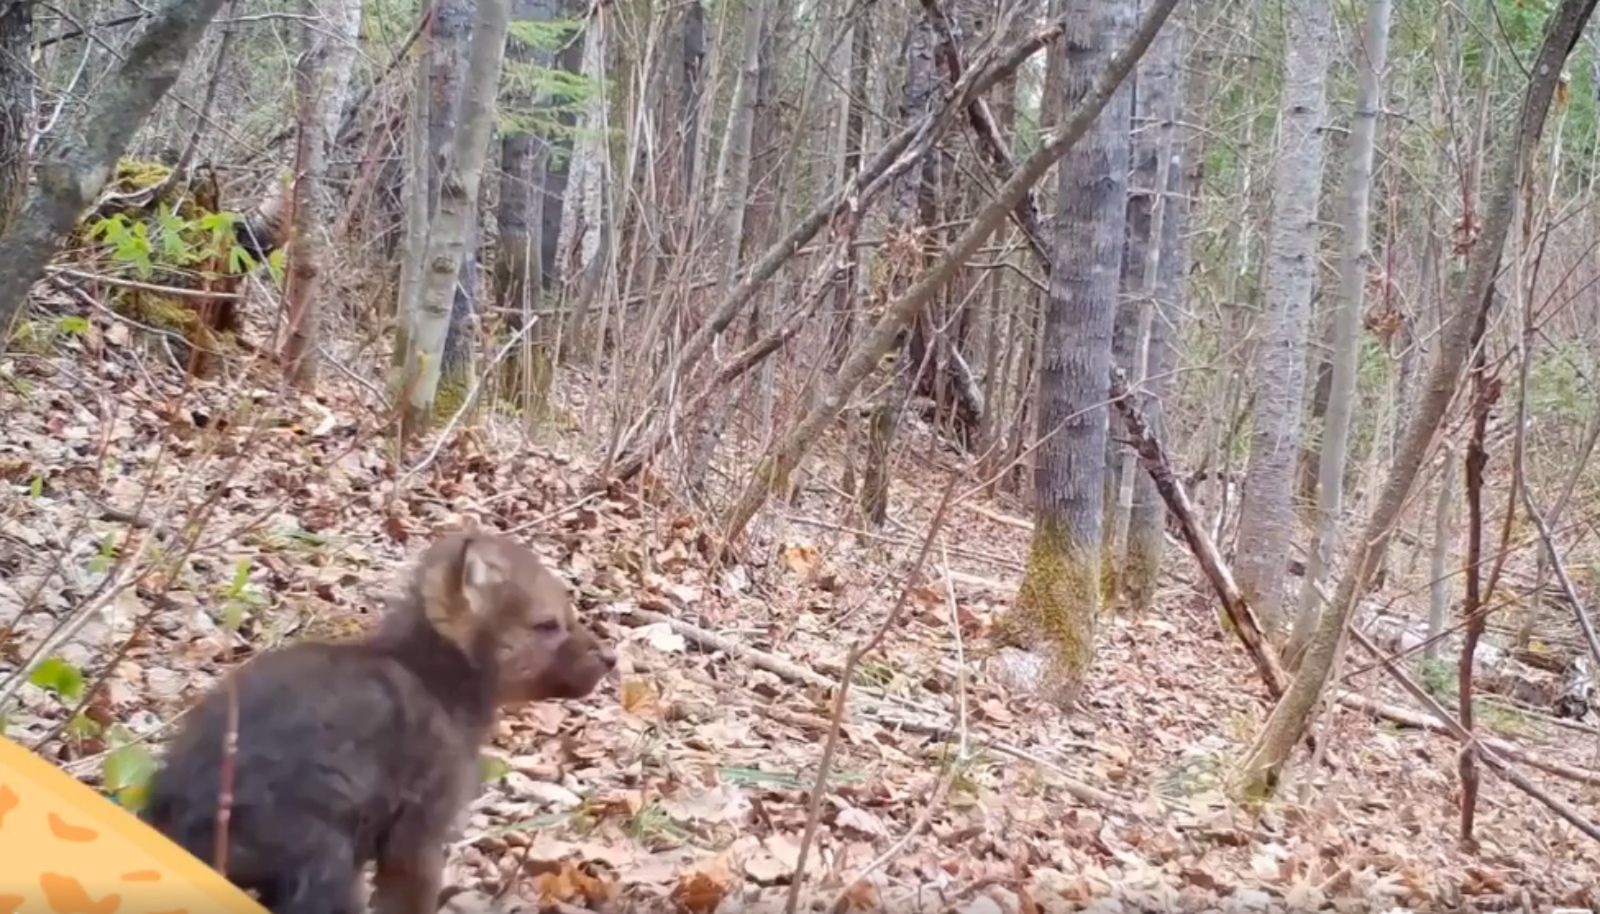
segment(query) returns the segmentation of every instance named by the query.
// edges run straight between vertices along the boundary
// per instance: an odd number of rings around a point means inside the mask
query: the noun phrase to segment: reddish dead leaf
[[[837,912],[875,911],[880,909],[879,893],[875,884],[868,880],[856,880],[839,897],[838,903],[833,910]]]
[[[728,892],[732,883],[732,876],[723,865],[700,868],[684,875],[675,886],[670,897],[679,910],[691,914],[709,914],[716,909]]]

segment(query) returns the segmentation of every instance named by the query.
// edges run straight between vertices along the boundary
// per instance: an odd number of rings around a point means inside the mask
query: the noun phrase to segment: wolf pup
[[[414,568],[405,595],[391,605],[377,631],[362,640],[339,644],[304,643],[264,654],[242,667],[194,708],[150,785],[144,819],[204,862],[217,866],[220,797],[231,794],[225,819],[224,875],[276,914],[354,914],[361,910],[361,873],[368,861],[376,864],[372,906],[382,914],[430,914],[438,909],[446,837],[480,782],[478,758],[499,706],[534,700],[584,697],[614,667],[616,654],[577,620],[564,585],[525,547],[502,535],[455,534],[428,547]],[[237,745],[226,760],[225,743],[235,733]]]

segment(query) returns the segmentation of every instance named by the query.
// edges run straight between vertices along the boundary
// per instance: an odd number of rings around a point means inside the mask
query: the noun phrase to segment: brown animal
[[[363,640],[340,644],[306,643],[267,653],[245,665],[194,709],[152,781],[143,818],[192,853],[216,867],[218,823],[225,778],[231,765],[231,803],[226,806],[224,874],[277,914],[353,914],[361,909],[361,873],[367,862],[376,862],[373,907],[383,914],[421,914],[438,909],[444,840],[479,783],[478,756],[499,706],[523,701],[584,696],[613,668],[616,655],[576,619],[565,588],[528,549],[503,535],[455,534],[429,547],[415,566],[406,594],[391,606],[378,630]],[[224,759],[231,729],[238,739],[230,762]]]

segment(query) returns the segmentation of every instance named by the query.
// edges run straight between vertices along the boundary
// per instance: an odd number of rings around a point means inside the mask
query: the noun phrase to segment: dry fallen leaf
[[[790,543],[785,545],[782,550],[782,556],[784,563],[789,570],[804,577],[808,577],[815,573],[821,562],[821,555],[819,549],[813,545],[801,543]]]
[[[639,717],[650,718],[658,717],[660,713],[660,691],[652,681],[642,678],[634,677],[623,680],[621,684],[621,705],[624,710]]]

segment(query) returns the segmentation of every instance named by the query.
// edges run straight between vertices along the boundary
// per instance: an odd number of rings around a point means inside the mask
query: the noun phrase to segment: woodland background
[[[6,733],[134,808],[165,734],[192,699],[250,655],[292,640],[362,631],[420,542],[467,522],[516,532],[546,554],[623,656],[618,686],[588,700],[509,713],[485,765],[486,787],[451,858],[457,905],[875,910],[1600,910],[1600,731],[1592,707],[1600,650],[1588,609],[1598,584],[1600,356],[1600,46],[1589,0],[1054,0],[162,0],[0,1],[0,720]]]

